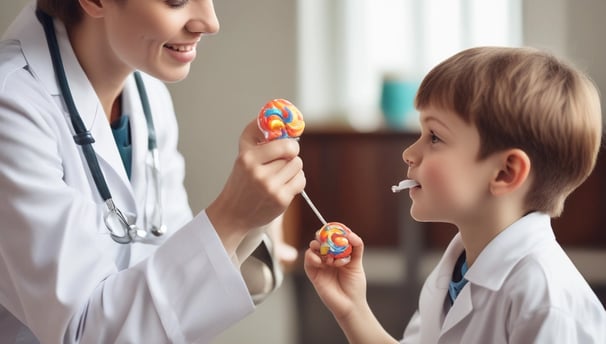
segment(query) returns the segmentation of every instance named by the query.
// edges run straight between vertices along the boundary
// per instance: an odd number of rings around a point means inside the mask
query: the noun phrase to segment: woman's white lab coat
[[[538,213],[531,213],[515,223],[492,240],[465,274],[468,281],[452,306],[447,296],[448,285],[451,280],[455,262],[465,248],[458,233],[450,243],[438,265],[426,280],[420,295],[419,308],[408,325],[401,343],[443,344],[448,343],[532,343],[601,344],[606,343],[606,311],[592,290],[556,241],[550,223],[549,215]]]
[[[29,4],[9,28],[0,46],[0,237],[0,336],[4,344],[31,337],[28,328],[43,343],[206,343],[214,336],[253,311],[254,305],[241,274],[225,251],[205,213],[192,217],[183,185],[184,162],[177,150],[177,125],[170,97],[163,83],[143,75],[154,117],[160,153],[164,218],[170,232],[161,247],[141,244],[119,245],[111,239],[103,221],[105,207],[92,180],[80,147],[74,144],[72,127],[57,84],[43,30],[34,13],[34,4]],[[117,206],[130,215],[138,214],[137,224],[143,226],[142,206],[145,202],[146,177],[147,127],[133,77],[128,79],[122,96],[124,112],[130,115],[133,150],[132,177],[128,179],[104,112],[92,87],[76,59],[62,24],[55,22],[61,52],[74,99],[85,124],[95,138],[94,149]]]

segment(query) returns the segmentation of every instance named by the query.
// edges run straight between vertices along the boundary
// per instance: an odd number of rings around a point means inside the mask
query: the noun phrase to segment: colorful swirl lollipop
[[[266,140],[269,141],[281,138],[298,138],[303,132],[305,125],[301,112],[290,102],[284,99],[275,99],[266,103],[261,109],[257,118],[257,122],[260,129],[264,134]]]
[[[351,232],[351,230],[343,224],[338,222],[328,222],[321,229],[316,232],[316,239],[321,242],[320,251],[320,256],[330,256],[336,259],[345,258],[351,255],[352,248],[348,240],[345,236],[346,234]]]

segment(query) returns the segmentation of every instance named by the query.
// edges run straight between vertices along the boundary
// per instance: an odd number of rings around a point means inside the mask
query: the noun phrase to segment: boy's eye
[[[432,131],[430,133],[430,139],[431,143],[437,143],[441,141],[439,137]]]

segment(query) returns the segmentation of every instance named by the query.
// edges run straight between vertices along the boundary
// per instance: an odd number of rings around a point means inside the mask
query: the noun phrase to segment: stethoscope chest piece
[[[164,231],[156,230],[157,226],[152,226],[150,232],[140,228],[136,224],[132,224],[122,212],[115,205],[112,199],[106,200],[107,211],[104,217],[104,221],[112,239],[116,242],[122,244],[128,244],[136,242],[145,243],[157,243],[157,238],[165,233],[165,225],[160,226]],[[149,232],[150,233],[154,235],[150,237]]]

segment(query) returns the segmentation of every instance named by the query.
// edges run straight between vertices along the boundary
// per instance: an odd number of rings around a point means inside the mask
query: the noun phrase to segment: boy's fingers
[[[314,239],[315,240],[310,241],[309,246],[309,248],[315,251],[319,251],[321,245],[319,241]]]
[[[364,249],[364,245],[363,241],[358,235],[353,232],[347,234],[346,238],[348,239],[349,243],[352,247],[352,256],[355,258],[361,258],[363,254]]]
[[[341,258],[334,261],[334,265],[338,267],[340,267],[346,265],[350,262],[351,262],[351,256],[346,257],[342,258]]]
[[[311,249],[308,249],[305,253],[305,255],[304,266],[317,267],[322,265],[322,261],[320,255],[319,257],[319,252],[315,252]]]

